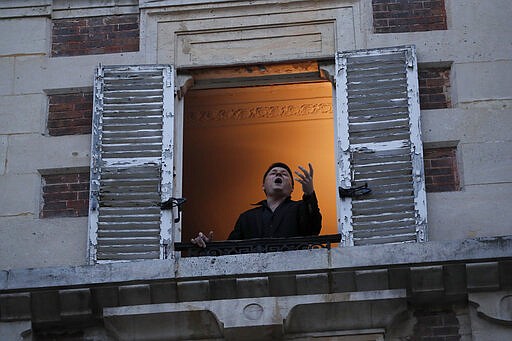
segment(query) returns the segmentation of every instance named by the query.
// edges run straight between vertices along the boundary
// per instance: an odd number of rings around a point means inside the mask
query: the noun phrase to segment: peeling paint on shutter
[[[173,140],[173,116],[174,102],[173,73],[171,67],[162,65],[140,66],[100,66],[97,70],[95,82],[92,143],[90,208],[89,221],[89,255],[91,263],[165,258],[170,240],[172,212],[160,210],[159,204],[172,196]]]
[[[347,245],[360,245],[407,242],[422,242],[426,240],[426,202],[422,147],[420,129],[417,65],[414,46],[338,53],[336,60],[337,142],[338,184],[345,189],[352,188],[366,184],[373,191],[367,195],[351,198],[339,198],[338,209],[342,234],[342,244]]]

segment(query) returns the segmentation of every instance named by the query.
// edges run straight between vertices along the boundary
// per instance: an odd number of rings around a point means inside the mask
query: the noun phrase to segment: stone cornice
[[[254,254],[232,255],[213,257],[192,257],[182,258],[175,254],[172,259],[125,262],[93,265],[4,270],[0,271],[0,293],[16,292],[46,288],[83,287],[116,283],[212,278],[217,278],[226,276],[247,277],[264,274],[272,274],[288,272],[307,273],[332,270],[341,271],[368,270],[382,268],[439,266],[455,263],[465,264],[484,263],[500,261],[512,262],[512,236],[418,243],[361,246],[342,248],[338,247],[328,250],[322,249]]]
[[[273,298],[285,296],[300,301],[301,297],[322,296],[343,293],[350,295],[365,295],[369,292],[385,292],[389,290],[401,290],[407,294],[402,297],[418,306],[435,302],[440,305],[466,301],[469,293],[496,292],[503,288],[512,288],[512,260],[498,260],[488,262],[475,263],[453,262],[438,265],[410,266],[383,266],[370,269],[350,269],[324,270],[320,269],[316,272],[287,272],[245,277],[240,275],[205,279],[159,280],[151,277],[135,282],[126,281],[122,283],[106,282],[102,285],[84,284],[80,287],[52,287],[0,293],[0,322],[29,320],[36,324],[52,324],[91,321],[101,318],[105,308],[125,307],[146,305],[177,304],[202,301],[207,307],[210,301],[214,304],[220,300],[231,300],[238,301],[250,298]]]
[[[148,261],[102,264],[87,266],[5,270],[0,273],[0,322],[29,320],[36,324],[94,321],[101,318],[105,307],[125,307],[139,305],[176,304],[182,302],[237,300],[248,298],[359,293],[399,290],[406,292],[407,300],[419,306],[436,302],[440,304],[454,302],[465,302],[470,293],[494,292],[512,289],[512,237],[495,237],[489,238],[410,244],[363,246],[327,250],[323,249],[209,257],[193,257]]]
[[[9,270],[0,272],[0,322],[29,320],[36,325],[92,322],[102,318],[105,308],[125,307],[146,305],[152,309],[164,303],[179,308],[181,302],[202,302],[205,307],[225,299],[243,303],[246,298],[267,298],[272,302],[273,298],[287,296],[286,301],[300,301],[314,295],[339,297],[339,293],[363,296],[370,292],[386,292],[390,290],[402,290],[405,299],[419,307],[423,304],[465,302],[470,293],[489,293],[512,289],[512,237],[491,238],[412,244],[364,246],[345,248],[281,252],[261,254],[179,258],[168,260],[103,264],[88,266]]]
[[[8,1],[3,1],[0,10],[0,18],[13,18],[26,17],[47,16],[51,16],[52,6],[52,0],[34,0],[30,1],[18,0],[6,0]]]
[[[51,17],[55,19],[75,17],[83,17],[137,13],[139,12],[139,4],[138,0],[115,0],[99,1],[77,0],[6,0],[2,2],[2,8],[0,8],[0,18],[40,17]]]

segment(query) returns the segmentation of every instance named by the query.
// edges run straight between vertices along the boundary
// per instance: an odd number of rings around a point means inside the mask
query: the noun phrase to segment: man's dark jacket
[[[294,201],[289,197],[272,212],[268,206],[266,200],[260,201],[255,208],[249,210],[241,214],[236,223],[234,229],[228,237],[229,240],[238,240],[256,238],[309,236],[310,235],[318,235],[321,229],[321,223],[322,217],[319,210],[318,202],[314,192],[310,195],[303,195],[302,201]]]

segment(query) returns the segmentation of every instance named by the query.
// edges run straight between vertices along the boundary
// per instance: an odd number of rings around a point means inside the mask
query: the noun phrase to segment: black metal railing
[[[284,251],[299,250],[316,249],[323,248],[330,249],[333,243],[339,243],[341,240],[341,234],[334,234],[332,235],[310,236],[301,237],[279,238],[260,238],[244,240],[237,240],[215,241],[209,242],[204,249],[189,242],[182,242],[174,243],[174,247],[175,251],[181,251],[183,256],[195,257],[200,256],[216,256],[238,254],[275,252]]]

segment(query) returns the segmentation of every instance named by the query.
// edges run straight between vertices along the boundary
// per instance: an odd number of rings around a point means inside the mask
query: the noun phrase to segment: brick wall
[[[90,134],[91,132],[93,101],[93,96],[91,92],[84,92],[80,93],[73,93],[67,94],[49,95],[49,102],[47,126],[49,135],[56,136],[82,134]]]
[[[419,81],[420,109],[434,109],[449,108],[451,107],[450,86],[450,67],[428,67],[430,68],[420,67],[418,74]]]
[[[89,180],[90,176],[88,171],[79,171],[75,173],[55,174],[50,174],[42,175],[43,184],[42,189],[43,203],[40,218],[61,217],[80,217],[88,215],[89,189]]]
[[[460,186],[456,156],[456,147],[447,147],[443,148],[424,149],[424,162],[426,182],[426,188],[427,192],[434,192],[455,191],[460,190]]]
[[[373,14],[373,25],[375,33],[389,33],[410,32],[440,30],[446,30],[447,26],[445,4],[444,0],[372,0]]]
[[[444,311],[416,311],[415,315],[417,322],[414,328],[414,336],[409,339],[412,341],[456,341],[460,340],[459,327],[459,322],[455,313],[449,309]]]
[[[53,20],[52,35],[52,48],[51,55],[54,57],[114,53],[139,51],[139,18],[138,14],[124,15],[59,19]]]

